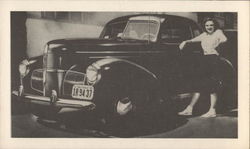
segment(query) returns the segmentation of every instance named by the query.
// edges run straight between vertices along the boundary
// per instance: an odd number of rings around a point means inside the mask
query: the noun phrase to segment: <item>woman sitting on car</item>
[[[218,29],[218,25],[217,21],[211,18],[206,18],[203,23],[204,32],[198,36],[190,40],[183,41],[179,46],[181,50],[184,48],[187,43],[196,42],[201,42],[201,45],[205,56],[204,57],[205,62],[209,70],[210,68],[214,74],[215,76],[218,71],[216,68],[216,61],[218,61],[219,56],[218,58],[219,53],[215,49],[222,43],[226,42],[228,40],[222,31],[223,30]],[[214,117],[216,116],[216,112],[215,108],[217,99],[217,89],[213,89],[210,93],[210,107],[207,113],[204,114],[200,117]],[[191,100],[190,104],[181,112],[177,113],[180,115],[192,115],[193,108],[194,106],[197,102],[200,96],[200,93],[195,93]]]

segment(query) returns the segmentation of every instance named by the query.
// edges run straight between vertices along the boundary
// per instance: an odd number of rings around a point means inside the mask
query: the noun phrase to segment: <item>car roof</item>
[[[135,17],[130,17],[129,20],[146,20],[160,22],[164,21],[165,19],[160,17],[152,16],[133,16]]]
[[[117,22],[123,21],[127,21],[131,18],[142,17],[151,16],[155,18],[165,19],[168,18],[173,18],[186,20],[194,22],[194,21],[188,18],[180,16],[175,15],[163,14],[162,14],[146,13],[144,14],[137,14],[129,15],[118,17],[114,19],[113,19],[107,23],[107,25],[110,24]]]

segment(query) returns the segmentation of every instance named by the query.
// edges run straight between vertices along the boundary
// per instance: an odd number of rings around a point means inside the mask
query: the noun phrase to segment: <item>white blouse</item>
[[[209,55],[214,54],[219,55],[219,53],[215,50],[219,45],[219,44],[227,41],[227,39],[223,32],[221,31],[223,30],[217,29],[214,33],[210,34],[209,34],[206,32],[204,32],[198,36],[190,40],[193,42],[201,41],[201,45],[204,51],[204,55]]]

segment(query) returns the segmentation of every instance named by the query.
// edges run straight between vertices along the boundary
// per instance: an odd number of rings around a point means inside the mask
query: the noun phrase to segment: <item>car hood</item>
[[[114,46],[125,45],[123,46],[130,45],[143,45],[148,44],[148,41],[141,40],[123,39],[97,39],[89,38],[86,38],[82,39],[62,39],[50,41],[49,44],[59,44],[71,46],[103,46],[101,47],[110,46]]]
[[[117,51],[132,51],[137,50],[135,51],[141,50],[146,51],[144,50],[149,50],[150,45],[156,45],[156,43],[140,40],[133,40],[127,39],[129,40],[119,39],[93,39],[88,38],[84,39],[63,39],[50,41],[48,44],[52,47],[61,47],[60,49],[62,49],[63,46],[65,50],[67,49],[71,51]],[[168,45],[165,45],[165,49],[166,47]]]

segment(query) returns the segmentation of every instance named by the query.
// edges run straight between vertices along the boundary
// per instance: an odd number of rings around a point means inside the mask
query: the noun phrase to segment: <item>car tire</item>
[[[158,110],[152,100],[152,96],[149,91],[147,91],[143,89],[138,89],[134,92],[130,92],[125,96],[118,96],[114,97],[109,112],[104,116],[104,120],[105,128],[110,133],[123,137],[126,137],[135,136],[141,132],[145,132],[147,130],[152,127],[151,122],[153,123],[153,119],[156,112],[156,110]],[[120,112],[117,110],[118,106],[120,102],[124,102],[125,104],[129,103],[133,106],[128,106],[126,107],[130,110],[128,111],[124,110],[126,111]]]

